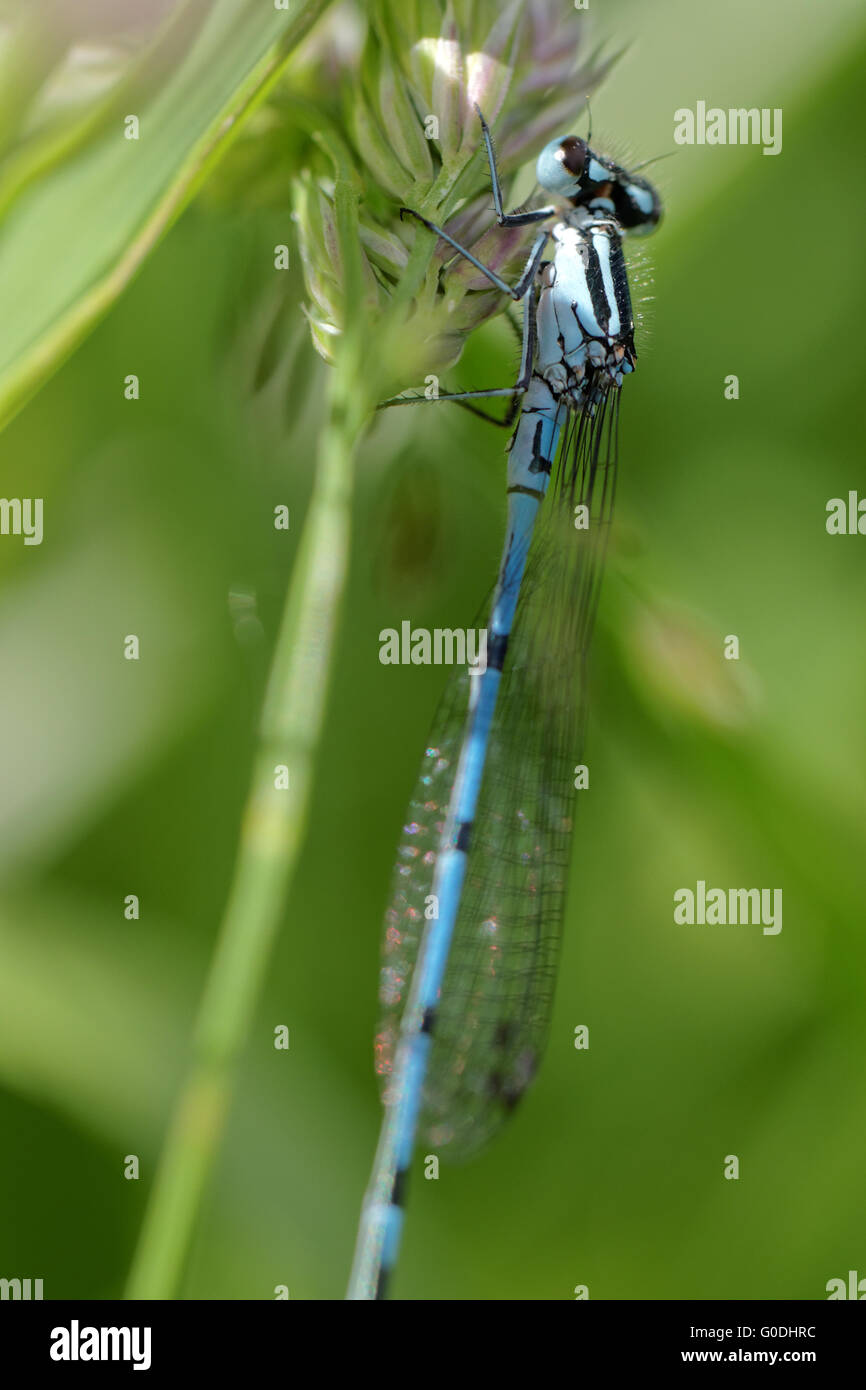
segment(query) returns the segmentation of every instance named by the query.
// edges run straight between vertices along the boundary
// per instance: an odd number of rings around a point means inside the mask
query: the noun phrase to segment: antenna
[[[634,173],[648,166],[665,158],[675,155],[678,151],[668,151],[647,159],[631,167],[630,172]]]

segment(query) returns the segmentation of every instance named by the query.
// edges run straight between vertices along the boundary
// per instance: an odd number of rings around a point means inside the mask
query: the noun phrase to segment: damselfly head
[[[662,207],[658,193],[648,180],[630,173],[613,161],[595,153],[583,139],[572,135],[550,141],[538,157],[536,173],[539,184],[548,192],[565,197],[573,206],[610,214],[623,230],[644,233],[652,231],[661,219]]]

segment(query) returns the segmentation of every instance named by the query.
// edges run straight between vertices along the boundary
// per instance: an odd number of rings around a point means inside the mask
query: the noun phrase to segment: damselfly
[[[348,1297],[381,1298],[399,1246],[406,1180],[419,1126],[435,1152],[464,1156],[479,1148],[513,1109],[534,1075],[546,1039],[557,961],[585,709],[586,661],[613,507],[620,386],[635,365],[634,324],[622,243],[625,233],[651,231],[661,218],[660,199],[649,182],[594,152],[585,140],[572,136],[550,142],[537,161],[537,181],[559,204],[505,214],[490,132],[480,117],[499,226],[542,224],[517,283],[510,285],[437,226],[410,212],[524,308],[520,374],[515,386],[439,396],[469,404],[479,398],[509,397],[508,423],[520,414],[508,447],[507,530],[488,623],[487,669],[481,674],[455,673],[436,720],[403,834],[386,925],[380,993],[384,1016],[376,1041],[376,1068],[383,1080],[385,1119],[365,1200]]]

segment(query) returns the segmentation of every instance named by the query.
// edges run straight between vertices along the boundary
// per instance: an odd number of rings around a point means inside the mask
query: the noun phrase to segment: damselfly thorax
[[[624,375],[633,370],[635,361],[633,316],[620,232],[614,220],[579,209],[554,225],[551,233],[555,249],[552,261],[542,270],[536,317],[537,338],[536,369],[557,396],[567,396],[575,409],[584,406],[589,378],[595,391],[621,386]]]
[[[578,207],[566,211],[550,230],[554,256],[540,266],[536,278],[532,366],[517,423],[509,444],[509,489],[533,491],[539,487],[539,474],[549,474],[554,453],[550,446],[551,433],[560,428],[567,413],[582,413],[590,419],[610,393],[617,393],[625,376],[634,370],[636,360],[633,314],[620,228],[607,212]]]

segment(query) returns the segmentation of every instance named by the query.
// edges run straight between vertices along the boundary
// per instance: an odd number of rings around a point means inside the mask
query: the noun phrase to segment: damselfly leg
[[[507,427],[513,424],[520,406],[520,400],[530,383],[536,343],[536,331],[535,318],[536,296],[534,287],[530,281],[529,292],[523,295],[523,323],[521,337],[521,359],[518,377],[514,386],[441,393],[435,396],[403,396],[393,397],[381,402],[377,408],[381,409],[404,405],[446,401],[455,402],[479,417],[498,426]],[[470,403],[477,398],[510,398],[509,406],[504,416],[500,418],[490,415]]]
[[[459,254],[488,278],[493,285],[517,302],[523,298],[539,267],[550,234],[549,230],[542,231],[534,242],[525,266],[518,280],[514,285],[510,285],[491,268],[485,265],[441,227],[414,210],[405,207],[400,210],[402,216],[406,215],[410,216],[444,240]],[[545,217],[552,215],[546,210]]]
[[[477,103],[475,108],[481,122],[482,134],[489,164],[495,212],[498,224],[503,227],[514,227],[543,221],[554,214],[556,210],[552,205],[541,209],[526,211],[522,210],[504,213],[503,208],[500,183],[490,129]]]

